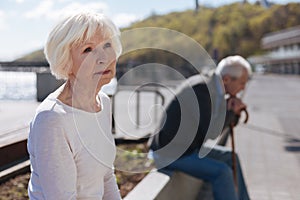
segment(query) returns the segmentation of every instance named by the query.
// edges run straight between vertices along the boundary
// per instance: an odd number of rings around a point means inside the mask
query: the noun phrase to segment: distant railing
[[[113,115],[115,115],[115,112],[119,112],[121,111],[117,111],[115,102],[118,97],[119,93],[131,91],[135,94],[136,100],[135,104],[132,105],[135,109],[135,128],[139,130],[141,123],[141,109],[143,105],[141,104],[143,104],[141,96],[142,93],[150,93],[154,94],[154,105],[160,104],[162,107],[165,103],[165,98],[160,89],[161,85],[160,87],[159,85],[152,83],[148,84],[144,84],[144,85],[137,88],[132,88],[132,86],[121,86],[117,91],[112,97],[113,104],[112,102]],[[156,109],[154,109],[154,113],[153,115],[155,124],[156,123],[157,123],[159,116],[158,117],[159,114]],[[113,128],[115,131],[115,126],[114,128],[115,123],[113,121]],[[159,97],[161,101],[159,102]]]
[[[45,72],[50,72],[49,65],[49,63],[47,62],[16,62],[12,61],[14,62],[0,62],[0,71],[14,71],[31,72],[36,72],[40,73]]]
[[[142,92],[155,93],[154,100],[154,105],[157,105],[158,103],[158,98],[156,97],[160,97],[161,99],[161,105],[163,106],[165,102],[165,99],[163,95],[159,90],[158,88],[161,87],[156,84],[150,83],[152,84],[147,84],[140,87],[136,90],[137,96],[137,102],[136,106],[137,110],[136,115],[136,122],[137,128],[139,127],[140,123],[140,95]],[[156,123],[158,118],[157,114],[157,111],[158,110],[154,109],[155,113],[154,114],[154,120]]]

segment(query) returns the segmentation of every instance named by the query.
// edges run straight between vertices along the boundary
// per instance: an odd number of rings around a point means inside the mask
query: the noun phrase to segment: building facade
[[[300,26],[294,27],[271,33],[267,34],[262,38],[261,43],[262,48],[267,51],[267,54],[257,57],[252,57],[248,60],[258,69],[262,68],[267,72],[286,74],[300,74]]]

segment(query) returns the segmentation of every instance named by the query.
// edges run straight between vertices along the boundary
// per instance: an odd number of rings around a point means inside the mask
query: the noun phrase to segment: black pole
[[[196,3],[195,8],[195,12],[198,12],[199,8],[199,5],[198,0],[195,0],[195,5]]]

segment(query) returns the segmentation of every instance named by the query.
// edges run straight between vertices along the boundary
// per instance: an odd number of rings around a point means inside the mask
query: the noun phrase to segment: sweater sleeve
[[[39,178],[38,178],[44,198],[48,200],[72,199],[76,199],[76,168],[72,153],[67,139],[65,135],[64,130],[60,125],[58,118],[48,113],[40,113],[32,125],[30,133],[32,140],[30,144],[33,151],[31,156],[35,157],[35,162],[36,172]]]
[[[112,169],[106,173],[106,174],[104,178],[104,193],[103,200],[113,200],[111,199],[117,200],[121,199],[120,193],[116,182],[116,178],[114,174],[114,170]]]

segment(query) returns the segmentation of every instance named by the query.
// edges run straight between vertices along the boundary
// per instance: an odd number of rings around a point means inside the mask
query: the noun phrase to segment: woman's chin
[[[109,83],[111,83],[109,82],[113,79],[111,78],[104,78],[106,79],[101,79],[98,83],[97,88],[100,90],[102,87],[103,86]]]

